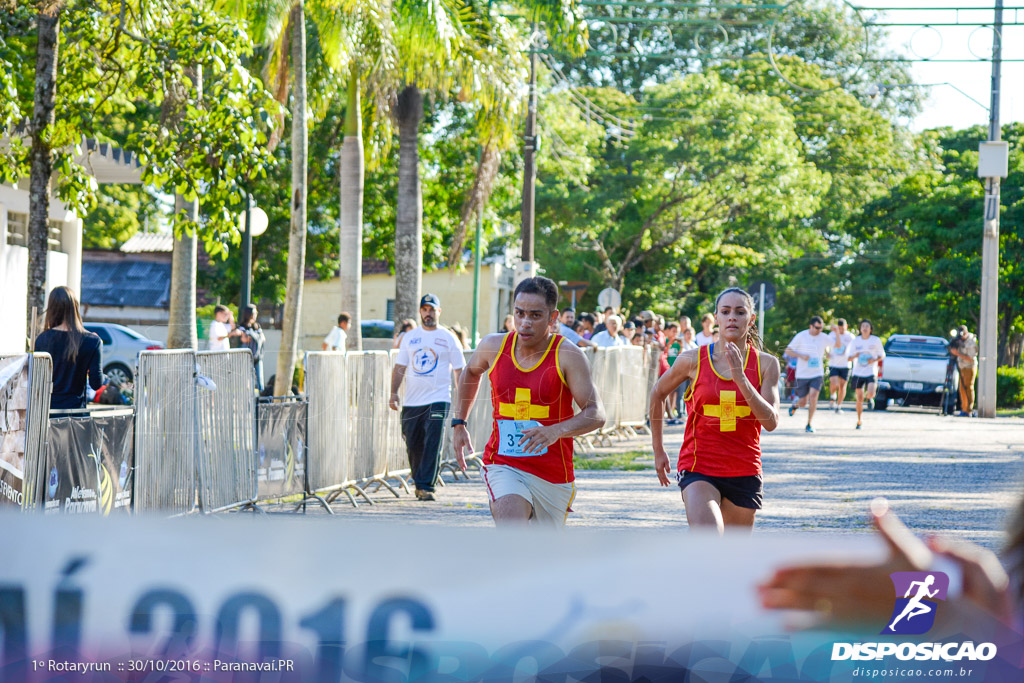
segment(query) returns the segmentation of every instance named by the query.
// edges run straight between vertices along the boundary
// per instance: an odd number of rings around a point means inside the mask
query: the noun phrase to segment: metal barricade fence
[[[196,356],[192,350],[140,351],[136,377],[135,401],[136,413],[135,441],[136,445],[135,512],[161,511],[177,514],[193,512],[196,505]]]
[[[406,447],[402,431],[401,410],[393,411],[388,408],[386,412],[386,443],[385,468],[382,477],[385,483],[390,479],[397,479],[403,489],[409,492],[407,477],[411,474]],[[390,376],[395,364],[398,354],[397,350],[392,350],[389,355],[388,372],[385,403],[390,399]],[[403,382],[399,392],[400,405],[404,405],[404,389],[407,383]],[[398,495],[396,490],[389,486],[389,490]]]
[[[0,499],[27,510],[35,510],[41,507],[48,478],[43,466],[52,384],[52,359],[46,352],[0,356],[0,370],[7,369],[10,375],[9,384],[0,387],[3,396],[0,400],[0,436],[4,445],[0,461]]]
[[[259,501],[274,500],[296,495],[303,496],[307,492],[308,435],[308,398],[300,396],[262,397],[257,401],[257,491]],[[295,509],[305,503],[304,498]]]
[[[350,430],[351,432],[348,365],[349,359],[344,352],[310,352],[306,354],[305,371],[305,386],[309,402],[308,415],[308,483],[306,493],[318,498],[318,494],[341,490],[350,480]]]
[[[591,376],[605,410],[606,420],[598,432],[605,434],[611,432],[617,428],[621,404],[621,397],[619,377],[619,363],[620,359],[617,348],[608,347],[595,349],[591,361]]]
[[[642,348],[633,346],[620,348],[620,363],[619,372],[622,401],[619,416],[619,425],[629,433],[635,434],[634,428],[638,427],[645,428],[650,394],[648,387],[648,372],[644,364],[644,352]]]
[[[198,447],[197,462],[199,485],[199,503],[203,512],[210,513],[255,504],[257,497],[256,407],[256,386],[255,371],[251,353],[248,349],[233,349],[228,351],[209,351],[196,353],[197,371],[201,377],[209,378],[216,385],[210,389],[202,379],[197,382]]]

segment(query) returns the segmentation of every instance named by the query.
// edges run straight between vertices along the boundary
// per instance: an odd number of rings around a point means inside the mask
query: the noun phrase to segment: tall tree
[[[30,199],[28,229],[28,288],[27,321],[31,335],[36,332],[30,327],[45,309],[49,231],[50,184],[53,166],[50,131],[55,119],[55,100],[57,93],[57,81],[61,14],[64,9],[64,0],[49,0],[39,3],[37,21],[37,40],[33,111],[29,133],[31,141],[30,154]]]

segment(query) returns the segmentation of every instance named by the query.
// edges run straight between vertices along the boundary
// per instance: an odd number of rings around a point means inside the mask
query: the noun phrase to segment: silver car
[[[91,323],[84,323],[85,329],[98,335],[103,343],[102,351],[103,371],[109,379],[115,381],[122,386],[132,382],[139,352],[143,350],[163,349],[165,345],[158,341],[148,339],[126,326],[112,323]]]

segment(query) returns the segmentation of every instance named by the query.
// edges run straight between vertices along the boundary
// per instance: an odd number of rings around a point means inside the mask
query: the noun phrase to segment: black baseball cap
[[[439,309],[441,306],[440,300],[436,295],[428,293],[422,297],[419,304],[421,308],[427,305],[433,306],[435,308]]]

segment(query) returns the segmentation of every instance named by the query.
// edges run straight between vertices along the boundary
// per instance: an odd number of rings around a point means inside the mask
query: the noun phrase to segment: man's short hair
[[[593,314],[588,313],[584,313],[579,316],[578,320],[581,322],[588,322],[592,325],[596,324],[596,319]]]
[[[846,327],[847,325],[847,321],[843,318],[838,318],[836,322],[839,325]]]
[[[221,313],[230,313],[230,309],[225,305],[217,304],[214,309],[214,315]]]
[[[608,306],[603,309],[604,314],[613,314],[614,312],[614,308],[610,306]]]
[[[668,330],[674,329],[678,329],[680,326],[676,323],[672,322],[667,325],[665,329]]]
[[[347,313],[344,312],[338,315],[337,322],[340,326],[340,324],[350,322],[351,316]]]
[[[810,325],[819,324],[824,324],[824,322],[821,316],[815,315],[810,319],[809,323]]]
[[[520,294],[535,294],[543,296],[548,309],[557,310],[558,292],[558,288],[555,282],[548,278],[541,276],[536,276],[522,280],[515,289],[513,300]]]
[[[568,312],[572,312],[575,313],[575,309],[571,306],[568,306],[561,309],[560,313],[563,315]]]
[[[617,326],[622,327],[622,321],[619,315],[612,314],[607,317],[605,321],[606,325],[611,325],[609,324],[615,323]]]

